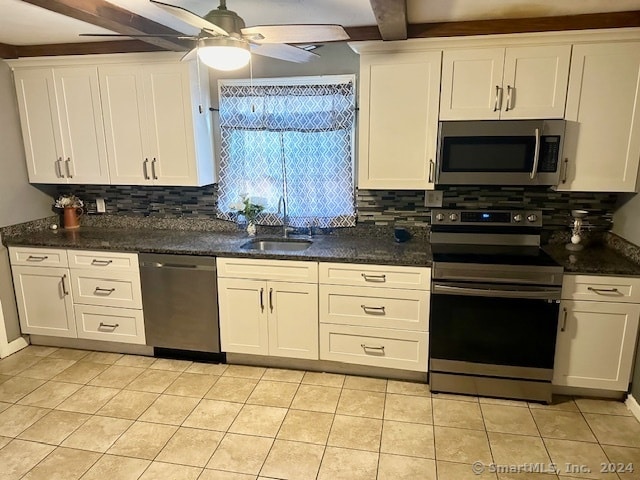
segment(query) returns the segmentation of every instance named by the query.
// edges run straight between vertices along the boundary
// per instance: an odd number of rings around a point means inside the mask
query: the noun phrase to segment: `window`
[[[218,207],[218,217],[232,221],[236,218],[228,206],[238,201],[242,194],[263,198],[266,206],[257,223],[268,225],[280,225],[283,219],[278,213],[278,202],[282,196],[286,200],[290,226],[302,227],[316,225],[322,227],[355,226],[355,195],[353,167],[355,108],[355,78],[351,75],[270,79],[259,79],[250,84],[248,80],[227,80],[219,82],[220,99],[221,155]]]

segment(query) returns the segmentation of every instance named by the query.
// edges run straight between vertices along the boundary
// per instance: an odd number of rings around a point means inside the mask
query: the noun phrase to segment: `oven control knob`
[[[449,220],[453,222],[457,221],[458,219],[458,214],[456,213],[451,213],[449,216]]]
[[[535,214],[531,214],[527,216],[527,220],[532,223],[537,221],[538,220],[538,216]]]
[[[436,221],[442,222],[445,218],[444,214],[442,213],[437,213],[435,217]]]
[[[521,222],[523,220],[523,216],[520,214],[516,214],[515,216],[514,214],[513,220],[517,223]]]

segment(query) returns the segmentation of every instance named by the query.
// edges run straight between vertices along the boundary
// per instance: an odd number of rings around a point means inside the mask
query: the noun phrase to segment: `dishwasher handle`
[[[215,260],[210,257],[201,257],[173,255],[149,255],[146,259],[143,255],[139,261],[139,267],[142,269],[175,269],[194,270],[215,271],[216,269]]]

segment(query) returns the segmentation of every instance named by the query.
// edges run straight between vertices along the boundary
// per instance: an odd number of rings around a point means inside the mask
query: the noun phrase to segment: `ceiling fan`
[[[244,21],[237,13],[226,8],[226,0],[221,0],[217,9],[212,10],[202,17],[184,8],[154,0],[150,2],[188,24],[200,29],[199,35],[155,35],[151,34],[139,35],[113,34],[82,34],[83,36],[154,37],[171,37],[196,41],[196,46],[182,58],[190,58],[195,52],[204,63],[213,68],[221,70],[233,70],[243,67],[249,62],[251,53],[297,63],[306,62],[318,56],[308,48],[298,47],[290,44],[309,44],[348,40],[349,36],[342,26],[329,24],[297,25],[267,25],[246,27]]]

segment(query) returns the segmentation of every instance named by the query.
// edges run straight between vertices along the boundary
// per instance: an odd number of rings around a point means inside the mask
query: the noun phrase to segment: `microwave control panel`
[[[541,143],[539,155],[539,161],[538,172],[555,172],[557,169],[559,157],[560,136],[555,135],[541,136]]]

